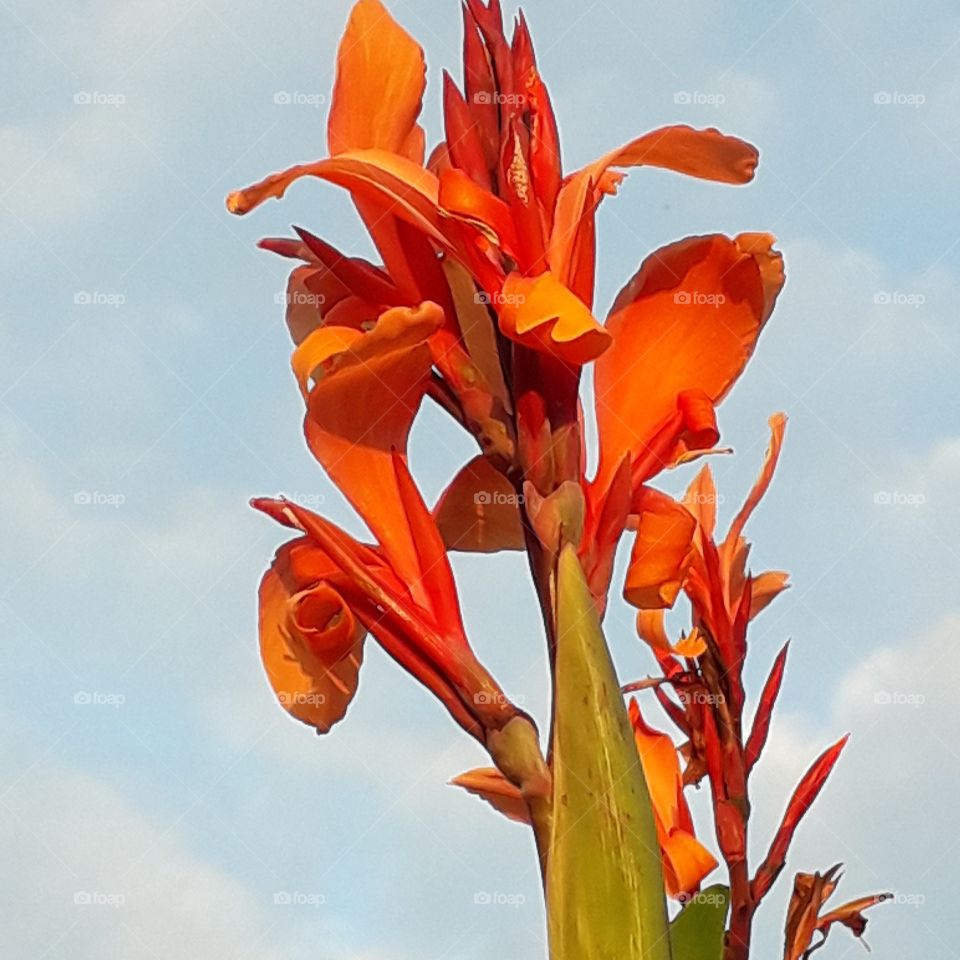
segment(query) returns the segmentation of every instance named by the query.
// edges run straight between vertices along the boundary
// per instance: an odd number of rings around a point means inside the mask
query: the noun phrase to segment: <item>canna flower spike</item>
[[[288,713],[324,734],[343,718],[357,692],[366,644],[376,642],[440,702],[458,725],[485,747],[492,763],[453,780],[512,819],[532,825],[545,887],[551,957],[674,960],[695,949],[746,960],[753,912],[783,869],[793,832],[824,784],[845,741],[827,750],[800,781],[763,863],[751,874],[747,862],[748,779],[764,748],[786,664],[786,647],[775,660],[748,734],[743,723],[746,634],[750,621],[788,585],[786,573],[752,574],[743,528],[772,480],[786,425],[781,414],[771,420],[771,444],[759,479],[723,541],[716,540],[715,487],[706,467],[679,502],[653,486],[659,474],[721,449],[716,410],[746,368],[785,282],[782,259],[768,233],[710,234],[682,239],[647,256],[602,321],[595,308],[596,212],[634,167],[652,166],[723,184],[749,183],[759,161],[755,147],[715,130],[676,125],[653,130],[576,171],[564,171],[556,113],[522,13],[508,35],[499,0],[464,0],[462,79],[442,74],[443,137],[431,144],[420,122],[427,75],[423,50],[377,0],[357,0],[340,44],[324,156],[271,175],[227,197],[227,209],[241,216],[312,177],[346,189],[377,250],[373,261],[351,255],[305,229],[261,241],[261,247],[291,260],[286,319],[294,346],[291,364],[304,404],[306,446],[367,527],[364,540],[286,499],[257,499],[253,505],[294,533],[261,580],[260,647],[269,682]],[[543,757],[538,730],[480,663],[466,635],[449,554],[525,550],[545,622],[552,686],[549,761]],[[687,740],[678,752],[671,738],[648,725],[636,700],[627,708],[602,627],[618,543],[628,529],[635,537],[623,592],[664,676],[628,688],[649,687]],[[408,438],[425,399],[439,406],[478,446],[430,510],[408,463]],[[696,835],[683,789],[705,779],[713,797],[717,844],[729,876],[730,925],[724,934],[726,907],[705,918],[691,898],[718,863]],[[864,900],[822,915],[832,875],[799,889],[787,946],[793,959],[838,921],[858,932]],[[599,458],[595,476],[588,478],[581,380],[593,364]],[[694,609],[691,630],[678,639],[668,637],[663,614],[683,593]],[[665,893],[686,905],[669,927]]]

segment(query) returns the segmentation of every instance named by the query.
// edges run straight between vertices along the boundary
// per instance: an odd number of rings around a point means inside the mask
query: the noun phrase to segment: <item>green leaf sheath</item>
[[[546,883],[551,960],[671,960],[666,903],[654,815],[620,688],[588,586],[574,548],[567,544],[560,554],[556,585],[557,637],[555,672],[555,706],[552,751],[553,785],[553,815]]]
[[[723,960],[725,923],[729,900],[729,892],[726,886],[717,884],[697,894],[684,908],[670,925],[670,940],[674,960]]]

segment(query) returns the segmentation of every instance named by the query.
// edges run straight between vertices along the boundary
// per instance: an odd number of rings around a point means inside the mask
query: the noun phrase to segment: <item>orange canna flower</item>
[[[772,249],[772,236],[746,233],[733,239],[717,235],[685,239],[653,253],[617,297],[605,327],[613,335],[613,345],[596,364],[596,398],[600,459],[596,477],[588,489],[588,534],[585,539],[584,560],[595,596],[602,606],[612,570],[612,553],[629,516],[645,515],[651,541],[659,544],[655,559],[665,570],[648,569],[644,574],[662,594],[657,601],[641,591],[647,589],[638,571],[629,584],[630,600],[640,606],[671,605],[679,590],[679,580],[660,574],[679,569],[694,527],[688,515],[670,506],[672,502],[645,486],[658,473],[711,449],[719,439],[714,410],[741,374],[772,311],[784,281],[781,256]]]
[[[464,341],[460,318],[436,256],[461,264],[498,315],[500,333],[519,344],[577,366],[593,360],[609,345],[610,337],[592,316],[595,212],[604,194],[612,193],[623,176],[614,169],[647,165],[726,183],[744,183],[752,178],[758,156],[752,146],[711,129],[699,131],[683,126],[667,127],[645,135],[563,179],[557,126],[548,91],[538,71],[527,24],[521,15],[511,40],[506,37],[499,3],[470,0],[465,4],[464,93],[445,73],[443,102],[446,138],[424,163],[424,133],[418,122],[426,82],[423,51],[376,0],[358,0],[341,43],[328,128],[329,158],[292,167],[228,197],[230,211],[245,214],[270,197],[278,198],[299,178],[312,175],[348,189],[382,256],[386,273],[405,304],[433,300],[445,309],[446,348]]]
[[[746,572],[750,546],[743,535],[744,527],[769,486],[781,452],[787,417],[780,413],[770,418],[771,438],[761,473],[721,544],[714,542],[717,494],[710,468],[705,466],[690,485],[682,503],[660,493],[646,501],[656,508],[641,512],[624,593],[629,602],[641,609],[641,634],[653,647],[662,647],[662,608],[672,606],[682,587],[694,606],[697,621],[703,623],[723,649],[739,648],[738,632],[788,586],[788,574],[773,570],[755,576]]]
[[[343,715],[356,689],[364,634],[368,631],[394,659],[430,689],[466,731],[483,742],[490,731],[498,730],[519,713],[472,652],[465,634],[453,577],[439,531],[410,476],[403,458],[395,452],[391,459],[400,506],[395,519],[406,526],[404,538],[391,528],[392,543],[389,551],[383,541],[374,546],[362,544],[322,517],[285,500],[254,500],[254,506],[303,535],[280,549],[260,588],[261,649],[268,677],[281,703],[292,715],[325,733]]]

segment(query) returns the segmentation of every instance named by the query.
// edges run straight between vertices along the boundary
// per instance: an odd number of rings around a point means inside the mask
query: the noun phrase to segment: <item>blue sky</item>
[[[258,238],[302,223],[348,251],[370,252],[347,199],[323,184],[303,184],[243,221],[225,214],[224,194],[288,163],[320,156],[336,44],[350,5],[334,0],[295,7],[214,0],[56,2],[0,1],[0,219],[4,241],[0,365],[0,449],[7,494],[2,515],[0,737],[0,917],[11,957],[392,960],[544,955],[542,914],[530,838],[444,782],[483,758],[424,692],[373,649],[349,720],[323,741],[284,716],[262,679],[255,643],[255,584],[283,533],[245,506],[249,495],[282,492],[313,502],[356,531],[359,527],[304,450],[279,294],[288,265],[253,248]],[[791,415],[781,473],[751,528],[757,565],[790,569],[796,586],[755,623],[753,692],[784,638],[794,638],[783,703],[754,791],[759,855],[795,780],[824,745],[852,730],[849,750],[798,839],[790,867],[807,870],[847,863],[840,895],[892,889],[897,901],[871,913],[872,957],[954,957],[960,928],[951,897],[958,837],[950,801],[960,788],[956,678],[960,673],[960,407],[957,402],[960,290],[960,10],[941,2],[630,3],[561,1],[526,6],[558,112],[569,169],[666,121],[718,126],[761,147],[759,177],[745,189],[702,184],[657,171],[635,171],[601,214],[599,304],[605,305],[650,249],[692,232],[772,230],[786,258],[789,283],[746,376],[720,412],[724,438],[738,453],[715,464],[728,520],[760,464],[770,412]],[[477,648],[512,695],[543,717],[546,680],[538,623],[519,557],[457,560],[468,627]],[[437,139],[440,67],[457,70],[459,17],[454,0],[403,0],[390,9],[425,46],[431,68],[426,124]],[[411,460],[431,498],[470,453],[470,445],[431,411],[416,428]],[[650,669],[625,609],[614,606],[608,622],[623,677]],[[789,882],[782,877],[758,918],[762,956],[777,955]],[[860,946],[838,930],[822,957],[859,956]],[[511,905],[476,901],[503,893]]]

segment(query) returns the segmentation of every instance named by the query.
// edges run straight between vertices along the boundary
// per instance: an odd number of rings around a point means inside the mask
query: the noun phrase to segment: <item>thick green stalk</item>
[[[556,652],[552,755],[553,791],[551,836],[547,860],[546,889],[551,960],[670,960],[671,952],[661,864],[653,811],[620,688],[589,589],[574,547],[567,543],[559,557],[556,582]]]

